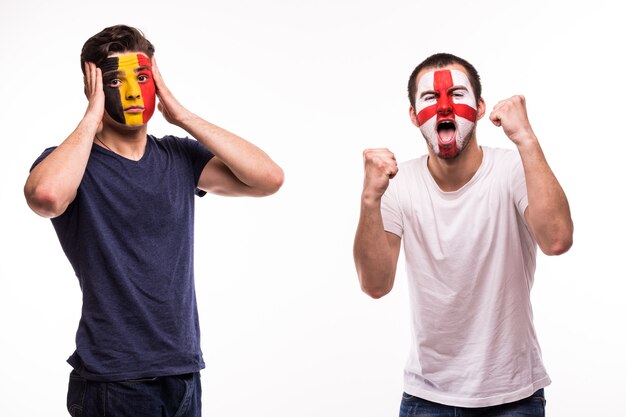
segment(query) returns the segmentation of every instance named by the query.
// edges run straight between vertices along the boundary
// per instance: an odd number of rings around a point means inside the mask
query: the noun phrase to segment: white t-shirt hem
[[[547,376],[527,386],[514,392],[488,397],[480,397],[468,398],[451,396],[425,390],[419,387],[405,385],[404,390],[407,394],[429,401],[445,405],[458,407],[471,408],[475,408],[495,406],[503,404],[510,403],[529,397],[537,391],[550,385],[552,380]]]

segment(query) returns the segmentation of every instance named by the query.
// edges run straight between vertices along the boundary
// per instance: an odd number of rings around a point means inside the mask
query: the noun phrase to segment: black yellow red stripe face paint
[[[151,60],[143,54],[128,54],[107,58],[100,66],[102,71],[105,97],[105,109],[111,118],[119,123],[129,125],[142,125],[148,122],[155,110],[156,92],[151,66]]]

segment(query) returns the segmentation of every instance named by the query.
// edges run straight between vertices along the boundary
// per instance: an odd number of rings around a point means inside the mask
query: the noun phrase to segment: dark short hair
[[[416,77],[420,71],[426,68],[440,68],[448,65],[457,64],[461,65],[466,71],[468,74],[470,83],[474,92],[475,97],[477,101],[481,98],[482,89],[479,75],[476,69],[470,63],[463,59],[454,55],[447,53],[437,53],[427,58],[414,69],[409,79],[408,86],[408,96],[412,107],[415,108],[416,82]]]
[[[150,58],[153,56],[155,49],[151,42],[147,40],[141,31],[135,28],[124,25],[115,25],[104,29],[100,32],[88,39],[83,46],[81,54],[81,68],[84,74],[84,68],[85,62],[92,62],[99,66],[111,53],[118,52],[136,51],[145,53]]]

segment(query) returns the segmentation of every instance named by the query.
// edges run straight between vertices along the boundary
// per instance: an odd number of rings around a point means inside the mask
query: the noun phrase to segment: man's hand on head
[[[104,114],[105,102],[105,97],[103,87],[102,71],[93,63],[87,61],[85,64],[84,88],[85,94],[89,102],[85,115],[85,117],[93,117],[94,121],[101,123]]]
[[[156,88],[156,93],[159,100],[158,109],[169,123],[182,127],[187,119],[194,115],[184,107],[174,96],[165,84],[158,68],[154,55],[152,58],[152,71]]]

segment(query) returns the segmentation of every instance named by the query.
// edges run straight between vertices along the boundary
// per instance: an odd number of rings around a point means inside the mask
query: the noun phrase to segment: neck
[[[442,191],[450,192],[458,190],[470,181],[481,165],[483,156],[482,149],[478,146],[475,136],[455,159],[444,159],[436,156],[432,149],[429,146],[429,156],[427,165],[431,175]]]
[[[131,130],[104,124],[102,130],[97,134],[94,142],[99,145],[125,158],[137,161],[143,157],[147,141],[147,124],[140,128]]]

